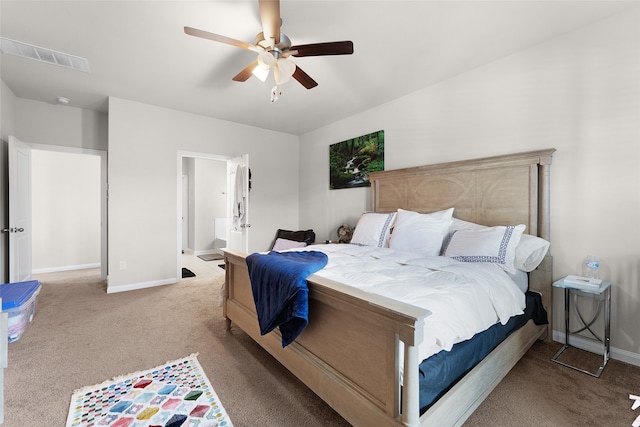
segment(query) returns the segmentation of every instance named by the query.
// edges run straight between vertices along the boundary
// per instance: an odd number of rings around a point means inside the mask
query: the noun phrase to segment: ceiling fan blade
[[[184,28],[185,33],[189,35],[202,38],[219,42],[227,44],[244,49],[254,51],[260,51],[255,46],[245,42],[224,36],[193,28],[186,26]]]
[[[349,41],[340,41],[338,42],[331,42],[310,44],[293,46],[288,50],[298,52],[291,56],[297,57],[312,56],[337,55],[342,55],[353,54],[353,42]]]
[[[279,0],[259,0],[260,13],[265,40],[274,39],[274,45],[280,44],[280,29],[281,25],[280,8],[280,4]]]
[[[246,67],[235,76],[232,80],[235,81],[239,82],[243,82],[249,79],[252,75],[254,68],[258,66],[258,64],[257,60],[256,60]]]
[[[307,89],[311,89],[317,86],[319,84],[314,80],[305,72],[297,65],[292,77],[300,83]]]

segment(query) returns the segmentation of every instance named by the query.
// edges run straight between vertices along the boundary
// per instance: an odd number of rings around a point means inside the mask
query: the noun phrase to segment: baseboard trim
[[[178,283],[180,279],[172,278],[161,280],[146,282],[115,286],[107,286],[107,294],[143,289],[153,287],[166,285]]]
[[[102,267],[100,263],[92,263],[90,264],[76,265],[56,267],[45,268],[35,269],[32,270],[32,274],[42,274],[47,273],[67,271],[87,269],[98,268]]]
[[[598,354],[603,354],[603,345],[598,342],[577,336],[571,336],[569,342],[572,346]],[[637,366],[640,366],[640,354],[621,349],[611,346],[610,349],[610,357],[617,360]],[[565,339],[565,335],[564,331],[553,330],[553,340],[557,342],[564,343]]]

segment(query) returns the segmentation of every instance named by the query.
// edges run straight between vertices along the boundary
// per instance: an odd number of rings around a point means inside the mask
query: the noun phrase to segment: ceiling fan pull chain
[[[271,102],[274,103],[279,99],[282,94],[280,87],[278,85],[274,85],[271,91]]]

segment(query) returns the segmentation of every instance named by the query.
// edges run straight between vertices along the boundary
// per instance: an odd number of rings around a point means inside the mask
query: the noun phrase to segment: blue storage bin
[[[0,285],[0,298],[2,298],[2,312],[8,312],[8,342],[14,342],[20,338],[28,325],[32,320],[36,310],[37,297],[41,288],[40,282],[36,280],[22,282],[5,284]]]

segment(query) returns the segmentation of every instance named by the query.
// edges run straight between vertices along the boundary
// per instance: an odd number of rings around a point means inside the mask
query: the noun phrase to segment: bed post
[[[418,358],[418,347],[422,341],[424,324],[423,319],[418,319],[414,325],[414,332],[413,337],[401,339],[404,345],[403,387],[402,388],[402,426],[413,427],[420,426],[419,385],[419,367],[420,361]]]
[[[538,236],[550,242],[550,168],[552,161],[552,156],[556,149],[550,149],[541,153],[538,163],[538,220],[537,224],[538,228]],[[553,278],[553,259],[549,251],[542,262],[535,270],[530,273],[530,284],[535,286],[535,291],[541,293],[543,305],[547,310],[547,316],[549,324],[546,340],[553,341],[553,289],[551,285]]]
[[[549,150],[550,152],[545,156],[541,156],[539,165],[538,180],[539,194],[538,207],[539,212],[538,217],[538,236],[550,242],[550,173],[551,157],[554,150]]]
[[[550,242],[551,238],[551,157],[556,149],[550,149],[540,157],[538,176],[538,236]],[[539,280],[546,290],[546,296],[542,293],[542,303],[547,309],[547,319],[549,322],[549,326],[547,330],[547,341],[553,341],[553,288],[551,284],[553,281],[553,258],[551,255],[551,247],[549,247],[549,251],[542,262],[534,272],[542,274]]]
[[[230,282],[231,276],[230,278],[231,271],[234,267],[229,261],[225,252],[224,262],[225,260],[225,280],[222,291],[222,299],[223,317],[225,320],[225,330],[230,332],[231,328],[231,320],[227,314],[227,302],[229,298],[229,288],[231,281]]]

